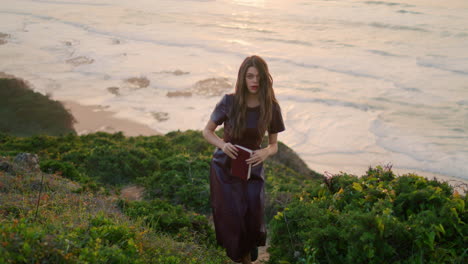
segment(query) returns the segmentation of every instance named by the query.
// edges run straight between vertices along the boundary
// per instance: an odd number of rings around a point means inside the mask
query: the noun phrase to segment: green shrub
[[[102,215],[97,215],[97,219],[91,219],[88,226],[84,228],[79,228],[60,234],[52,234],[31,220],[24,218],[18,221],[3,223],[0,227],[0,263],[64,263],[77,262],[100,263],[144,263],[138,260],[138,248],[134,241],[136,233],[126,226],[116,224]]]
[[[44,261],[49,261],[55,263],[65,263],[65,258],[56,247],[55,241],[49,237],[44,229],[37,225],[33,224],[30,220],[24,218],[13,222],[3,223],[0,226],[0,263],[40,263]]]
[[[94,177],[107,184],[118,184],[132,182],[138,177],[143,177],[148,175],[159,168],[158,160],[153,156],[149,155],[144,149],[138,148],[129,148],[123,149],[119,147],[104,145],[95,147],[85,159],[84,169],[87,175]]]
[[[142,184],[147,187],[147,192],[150,198],[160,198],[169,200],[174,204],[178,204],[182,205],[188,209],[196,211],[200,213],[206,213],[210,211],[209,196],[209,168],[210,158],[201,156],[190,156],[186,154],[180,154],[168,157],[161,161],[160,170],[156,171],[149,177],[140,179]]]
[[[314,193],[318,191],[321,181],[307,174],[300,174],[296,171],[288,167],[281,163],[267,160],[264,165],[265,173],[266,205],[265,203],[266,219],[268,223],[278,211],[282,211],[293,198],[299,196],[303,193]]]
[[[44,161],[40,161],[40,168],[43,172],[50,173],[59,173],[64,177],[68,178],[75,181],[79,181],[81,178],[81,176],[77,169],[70,163],[68,162],[62,162],[54,160],[48,160]]]
[[[271,231],[270,263],[282,261],[293,263],[465,263],[467,259],[466,245],[468,241],[468,230],[466,226],[468,215],[465,206],[466,198],[454,193],[448,184],[430,180],[414,175],[395,177],[391,170],[378,167],[368,171],[367,175],[360,178],[344,174],[332,177],[315,193],[305,193],[294,198],[283,211],[279,212],[270,223]]]

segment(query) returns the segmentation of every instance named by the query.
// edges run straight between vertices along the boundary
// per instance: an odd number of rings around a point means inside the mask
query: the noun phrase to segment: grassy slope
[[[171,236],[148,227],[141,219],[134,220],[124,215],[118,205],[118,197],[101,191],[95,192],[80,191],[81,186],[77,183],[64,178],[58,175],[44,174],[42,193],[39,197],[41,186],[41,173],[18,169],[15,175],[0,171],[0,263],[41,263],[45,261],[56,263],[106,263],[229,263],[221,250],[204,246],[190,241],[185,242],[177,241]],[[40,203],[37,216],[35,217],[38,198]]]

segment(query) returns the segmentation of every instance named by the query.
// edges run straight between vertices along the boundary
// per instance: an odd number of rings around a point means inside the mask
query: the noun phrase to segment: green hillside
[[[22,256],[37,263],[50,258],[60,262],[84,262],[107,258],[111,255],[118,255],[118,259],[111,259],[109,263],[146,262],[160,256],[164,261],[159,263],[223,263],[227,260],[222,250],[216,247],[213,227],[210,222],[209,191],[209,164],[214,148],[203,139],[200,131],[176,131],[165,135],[148,137],[126,137],[119,133],[114,134],[98,133],[80,136],[75,135],[19,137],[0,134],[0,153],[5,165],[0,173],[1,198],[0,213],[1,233],[0,251],[3,261],[14,259],[10,263],[22,263]],[[290,201],[295,194],[318,187],[321,180],[317,174],[306,168],[306,175],[297,173],[296,169],[286,166],[281,159],[274,159],[265,164],[267,183],[267,212],[270,219]],[[38,154],[40,171],[10,170],[15,166],[14,157],[25,152]],[[121,188],[130,184],[136,184],[145,188],[145,199],[141,201],[129,201],[115,198]],[[45,183],[40,199],[39,214],[35,220],[35,207],[39,191],[41,175],[45,175]],[[288,150],[289,154],[285,159],[288,163],[300,164],[300,159],[292,150]],[[112,240],[101,241],[107,232],[119,232]],[[134,244],[147,249],[139,259],[140,252]],[[73,250],[67,249],[70,245],[65,241],[73,241]],[[152,238],[139,237],[140,232]],[[17,199],[20,194],[26,199]],[[96,228],[103,231],[90,231]]]
[[[165,135],[146,137],[126,137],[119,133],[114,134],[100,133],[82,135],[18,137],[0,134],[0,155],[5,156],[0,172],[0,221],[1,225],[0,255],[5,263],[43,262],[49,258],[63,263],[88,262],[106,260],[110,263],[147,262],[160,258],[163,263],[229,263],[222,250],[216,247],[214,233],[210,218],[208,173],[213,148],[204,140],[200,131],[176,131]],[[270,263],[464,263],[467,259],[467,223],[466,196],[457,193],[447,184],[414,175],[395,176],[389,167],[371,169],[361,178],[344,174],[325,179],[307,168],[301,168],[305,173],[298,173],[299,169],[290,165],[302,163],[292,150],[286,150],[288,154],[265,162],[267,217],[270,241]],[[41,171],[15,170],[13,157],[22,152],[37,153]],[[134,183],[146,190],[143,201],[129,201],[116,198],[120,188]],[[41,175],[45,175],[38,216],[35,215]]]
[[[3,121],[0,125],[0,263],[113,263],[214,264],[231,263],[222,249],[216,246],[209,202],[209,165],[214,147],[207,143],[200,131],[177,131],[155,136],[126,137],[121,133],[97,133],[79,136],[67,129],[73,119],[59,104],[27,90],[23,82],[5,84],[3,79],[0,90],[10,85],[22,93],[10,95],[0,107]],[[358,177],[344,173],[326,178],[308,168],[293,150],[279,141],[279,153],[265,162],[266,202],[266,217],[268,228],[270,264],[285,263],[315,264],[398,263],[404,264],[443,263],[468,263],[467,196],[454,191],[448,184],[410,174],[401,176],[394,175],[390,168],[370,168],[364,176]],[[135,185],[144,191],[142,200],[130,200],[120,195],[122,188]],[[38,157],[29,155],[30,161],[22,162],[23,153],[32,153]],[[37,110],[37,115],[27,115]]]

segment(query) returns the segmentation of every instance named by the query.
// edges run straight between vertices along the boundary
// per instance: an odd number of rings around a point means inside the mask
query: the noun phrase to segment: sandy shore
[[[66,109],[70,110],[76,121],[74,128],[79,135],[101,131],[102,132],[115,133],[121,131],[127,136],[137,136],[141,135],[144,136],[159,135],[160,133],[146,125],[129,120],[118,118],[115,117],[113,112],[105,110],[102,106],[86,106],[70,101],[61,102],[63,103]]]

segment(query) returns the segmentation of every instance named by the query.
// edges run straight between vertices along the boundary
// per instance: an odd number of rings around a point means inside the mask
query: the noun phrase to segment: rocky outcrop
[[[14,175],[24,172],[36,172],[40,169],[38,156],[36,154],[24,153],[19,153],[12,161],[5,157],[0,157],[0,171],[2,171]]]
[[[39,168],[39,159],[37,155],[36,154],[24,153],[20,153],[15,157],[14,162],[18,165],[25,169],[34,170],[38,170]]]

